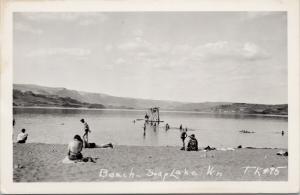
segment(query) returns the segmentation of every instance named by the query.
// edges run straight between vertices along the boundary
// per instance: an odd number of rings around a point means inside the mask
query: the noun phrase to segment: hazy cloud
[[[73,12],[67,13],[59,13],[55,12],[53,13],[49,12],[46,12],[42,13],[22,13],[18,15],[27,20],[38,22],[47,21],[52,21],[71,22],[78,22],[79,25],[85,26],[99,22],[105,22],[108,18],[106,14],[100,13],[71,13]]]
[[[89,55],[90,55],[91,51],[89,49],[77,48],[43,48],[41,49],[29,52],[26,56],[29,57],[40,57],[60,55],[65,55],[74,56],[83,57]]]
[[[285,16],[284,12],[280,11],[282,12],[276,11],[257,11],[259,12],[253,11],[255,12],[246,12],[242,18],[241,16],[241,19],[242,21],[249,20],[259,19],[265,17],[269,16],[273,16],[278,15]]]
[[[14,30],[16,30],[20,31],[34,34],[39,35],[40,35],[44,32],[40,29],[34,28],[31,26],[26,24],[20,23],[15,23],[14,28]]]
[[[186,68],[194,66],[196,64],[202,63],[206,63],[210,61],[222,61],[226,60],[235,61],[255,61],[262,60],[266,59],[270,57],[269,53],[262,48],[256,44],[251,42],[239,43],[235,43],[224,41],[212,42],[194,46],[185,44],[179,44],[171,46],[170,44],[166,43],[157,43],[155,44],[141,38],[138,38],[121,44],[117,47],[122,53],[125,57],[129,58],[121,63],[125,63],[126,60],[130,64],[150,65],[156,68],[184,67]]]
[[[194,49],[193,52],[194,56],[197,56],[204,60],[216,60],[220,59],[225,60],[223,59],[236,60],[260,60],[265,59],[270,57],[270,56],[267,51],[266,51],[254,43],[249,42],[243,43],[233,43],[225,41],[218,41],[220,42],[207,43],[203,45],[201,45]]]

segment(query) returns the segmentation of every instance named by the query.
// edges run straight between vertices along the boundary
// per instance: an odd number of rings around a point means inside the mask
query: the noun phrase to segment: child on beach
[[[17,139],[17,143],[26,143],[26,142],[28,135],[28,134],[24,132],[26,131],[24,128],[22,129],[20,134],[18,134]]]

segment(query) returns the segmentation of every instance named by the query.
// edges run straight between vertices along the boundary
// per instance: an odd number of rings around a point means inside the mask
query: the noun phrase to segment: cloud
[[[79,25],[84,26],[88,26],[92,24],[95,24],[97,22],[95,20],[89,19],[83,19],[85,20],[81,20],[79,21]]]
[[[45,21],[43,22],[51,21],[55,21],[74,22],[78,22],[79,25],[87,26],[88,25],[95,24],[98,22],[105,22],[108,18],[106,14],[102,13],[92,12],[94,13],[84,12],[77,13],[65,12],[61,13],[57,12],[52,13],[50,12],[34,13],[36,12],[31,12],[27,13],[21,13],[17,15],[21,17],[24,19],[31,21],[40,22]]]
[[[44,32],[40,29],[34,28],[31,26],[26,24],[20,23],[15,23],[14,26],[14,30],[25,32],[34,34],[39,35],[40,35]]]
[[[249,42],[243,43],[232,43],[225,41],[217,41],[219,42],[208,43],[201,45],[196,48],[195,48],[193,52],[194,56],[197,56],[203,60],[222,60],[226,59],[231,60],[260,60],[265,59],[270,57],[270,55],[263,49],[254,43]]]
[[[122,58],[118,58],[115,62],[117,64],[122,64],[126,62],[126,60]]]
[[[267,52],[254,43],[246,42],[243,46],[243,47],[241,51],[243,56],[248,59],[252,60],[256,60],[263,59],[271,57],[270,56]]]
[[[108,45],[105,45],[104,50],[107,52],[113,51],[112,50],[114,47],[110,44],[106,44]]]
[[[251,12],[246,12],[241,19],[241,21],[251,20],[263,18],[264,17],[273,16],[277,15],[278,16],[286,16],[286,12],[280,11],[253,11]]]
[[[159,44],[155,44],[148,41],[140,37],[136,37],[134,40],[119,44],[117,47],[120,50],[129,52],[138,53],[142,55],[140,56],[152,56],[152,57],[156,54],[162,54],[168,52],[170,48],[168,44],[161,43]]]
[[[242,62],[258,61],[270,58],[270,54],[258,45],[254,43],[250,42],[241,43],[224,41],[211,42],[198,45],[181,44],[173,45],[170,43],[153,43],[146,40],[141,37],[139,37],[120,44],[117,47],[121,53],[122,58],[125,59],[121,64],[129,64],[127,65],[137,64],[166,70],[170,68],[182,68],[186,69],[206,63],[219,63],[223,64],[227,62],[231,62],[235,61],[239,64],[243,64]]]
[[[41,49],[29,52],[26,56],[29,57],[40,57],[51,56],[64,55],[73,56],[82,57],[90,55],[91,51],[89,49],[77,48],[43,48]]]
[[[142,37],[144,34],[143,30],[139,29],[135,29],[133,32],[133,35],[137,37]]]

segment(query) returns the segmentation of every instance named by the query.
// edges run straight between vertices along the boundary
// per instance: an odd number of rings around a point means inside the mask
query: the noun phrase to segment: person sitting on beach
[[[83,156],[81,152],[83,148],[83,141],[79,135],[75,135],[72,141],[69,143],[68,148],[68,159],[72,161],[92,162],[95,163],[97,158],[87,157],[83,157]]]
[[[26,131],[24,128],[22,129],[20,134],[18,134],[17,139],[17,143],[26,143],[26,142],[28,135],[28,134],[24,132]]]
[[[79,120],[84,124],[84,129],[83,140],[85,140],[88,144],[88,133],[91,133],[91,129],[90,131],[89,126],[87,123],[84,119]]]
[[[68,158],[71,160],[79,160],[83,158],[83,157],[81,153],[81,152],[83,148],[83,141],[79,135],[75,135],[73,140],[69,143],[68,148]]]
[[[184,130],[181,134],[181,137],[183,144],[182,150],[185,150],[185,140],[187,136],[186,130],[185,132]]]
[[[197,139],[196,139],[194,134],[193,134],[189,136],[190,138],[190,139],[187,146],[187,151],[198,151],[198,143]]]

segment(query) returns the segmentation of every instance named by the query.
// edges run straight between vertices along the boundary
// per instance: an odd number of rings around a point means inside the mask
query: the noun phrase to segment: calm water
[[[93,110],[59,109],[14,108],[14,116],[16,123],[13,133],[14,142],[21,128],[25,128],[29,134],[28,142],[53,143],[67,143],[72,139],[75,134],[83,135],[83,126],[80,122],[80,118],[85,118],[89,125],[92,132],[89,136],[89,140],[98,144],[110,142],[120,145],[175,146],[181,146],[179,126],[181,124],[191,130],[187,134],[195,134],[200,146],[227,147],[235,147],[239,145],[245,146],[262,147],[270,147],[287,148],[288,143],[287,139],[288,131],[288,119],[283,117],[275,117],[236,115],[222,115],[198,113],[166,112],[160,112],[161,118],[165,122],[155,129],[148,125],[144,135],[143,126],[143,121],[138,121],[133,124],[133,119],[143,118],[145,111],[111,110]],[[243,129],[257,132],[252,134],[243,134],[238,131]],[[172,127],[167,132],[164,127],[166,121]],[[281,130],[285,130],[285,135],[281,136]]]

